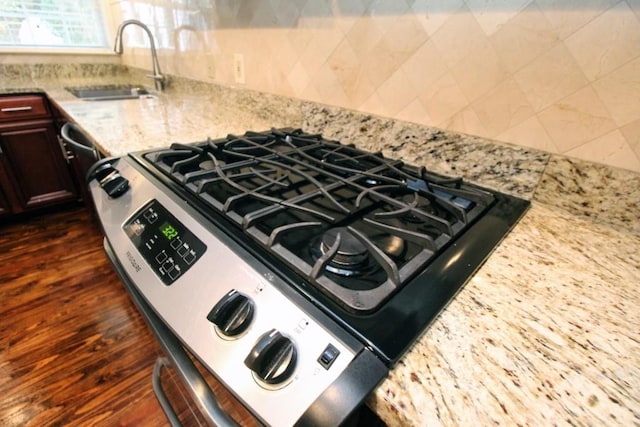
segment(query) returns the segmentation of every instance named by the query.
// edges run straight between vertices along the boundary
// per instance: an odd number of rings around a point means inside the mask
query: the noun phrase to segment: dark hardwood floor
[[[151,372],[160,349],[111,267],[102,250],[102,237],[97,223],[85,208],[75,206],[64,210],[10,222],[0,218],[0,397],[0,426],[85,426],[89,425],[122,426],[164,426],[168,423],[152,391]],[[225,406],[242,425],[255,424],[241,407],[224,395]],[[182,400],[177,407],[184,425],[201,424]],[[171,394],[178,396],[182,393],[169,372],[162,377]]]

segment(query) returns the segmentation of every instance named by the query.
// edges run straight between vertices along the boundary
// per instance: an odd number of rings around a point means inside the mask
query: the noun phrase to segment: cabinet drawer
[[[20,95],[18,96],[14,96],[0,97],[0,121],[18,120],[38,118],[48,117],[50,114],[45,100],[42,96],[34,95]]]

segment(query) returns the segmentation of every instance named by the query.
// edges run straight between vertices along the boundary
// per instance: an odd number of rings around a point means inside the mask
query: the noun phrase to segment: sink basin
[[[139,85],[133,85],[125,84],[123,85],[101,85],[89,86],[67,87],[64,88],[78,98],[89,101],[111,100],[128,99],[134,99],[149,96],[153,96],[147,89]]]

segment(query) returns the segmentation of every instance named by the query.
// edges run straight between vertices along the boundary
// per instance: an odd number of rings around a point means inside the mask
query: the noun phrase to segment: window
[[[1,0],[0,5],[0,47],[51,48],[108,48],[104,17],[100,0]]]

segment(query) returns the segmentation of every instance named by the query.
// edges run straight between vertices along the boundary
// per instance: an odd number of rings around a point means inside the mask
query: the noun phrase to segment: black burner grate
[[[268,132],[253,132],[189,145],[175,144],[169,149],[146,153],[145,157],[164,173],[232,222],[242,231],[349,311],[356,313],[368,313],[376,310],[392,295],[433,260],[441,250],[451,243],[495,202],[494,195],[467,184],[460,179],[451,179],[382,156],[297,130],[273,130]]]

